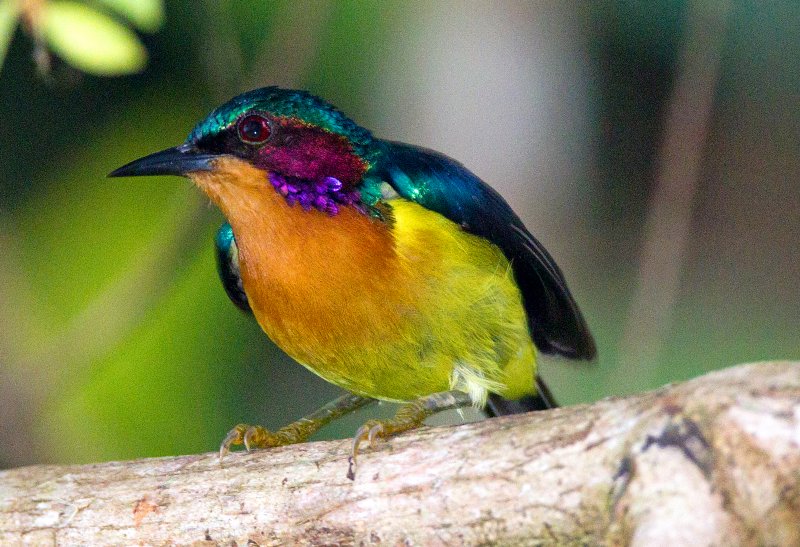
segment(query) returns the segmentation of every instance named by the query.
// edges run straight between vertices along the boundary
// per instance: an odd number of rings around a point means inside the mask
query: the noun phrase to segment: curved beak
[[[131,162],[109,173],[109,177],[143,176],[158,175],[173,175],[184,176],[192,172],[212,170],[214,161],[219,155],[201,153],[189,143],[151,154]]]

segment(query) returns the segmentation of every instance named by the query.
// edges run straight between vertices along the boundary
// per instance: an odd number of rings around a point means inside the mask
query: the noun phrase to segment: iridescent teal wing
[[[437,152],[401,143],[383,141],[379,144],[383,147],[380,161],[375,167],[373,176],[389,183],[399,195],[441,214],[461,226],[465,231],[485,238],[499,247],[510,261],[523,298],[533,340],[540,351],[576,359],[592,360],[596,355],[596,346],[586,323],[566,284],[563,274],[549,253],[530,233],[503,198],[494,190],[459,163]]]
[[[251,312],[247,296],[244,291],[240,274],[238,255],[238,250],[231,225],[226,222],[218,230],[215,238],[216,254],[218,272],[224,288],[231,301],[238,307],[244,311]]]

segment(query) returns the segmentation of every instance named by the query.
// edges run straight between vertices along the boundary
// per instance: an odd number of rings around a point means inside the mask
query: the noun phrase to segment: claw
[[[228,432],[228,433],[220,445],[219,454],[220,462],[230,451],[230,446],[241,444],[243,439],[242,435],[245,427],[248,427],[243,424],[239,424]]]
[[[374,448],[376,444],[376,438],[383,435],[385,429],[383,423],[379,423],[369,428],[368,439],[371,448]]]
[[[369,421],[360,427],[357,431],[353,439],[350,461],[350,469],[347,476],[354,476],[357,465],[357,458],[360,446],[364,441],[368,441],[371,449],[376,447],[376,440],[380,437],[385,435],[386,429],[382,422]]]
[[[243,441],[246,451],[250,452],[253,441],[258,432],[256,426],[249,426],[245,432],[243,437]]]
[[[354,437],[351,452],[351,467],[354,471],[357,466],[357,458],[360,445],[364,440],[370,440],[371,443],[370,435],[371,425],[368,423],[360,426]]]

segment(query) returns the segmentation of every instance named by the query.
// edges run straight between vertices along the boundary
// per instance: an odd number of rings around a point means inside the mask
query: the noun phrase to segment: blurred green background
[[[800,356],[800,7],[795,0],[778,1],[416,2],[276,2],[168,0],[146,25],[108,6],[126,1],[83,2],[120,23],[142,42],[142,70],[134,75],[98,76],[82,70],[47,36],[36,50],[30,23],[15,26],[0,75],[0,468],[40,462],[84,462],[215,450],[228,428],[243,421],[276,428],[311,411],[340,392],[279,353],[254,322],[229,303],[215,274],[212,235],[223,218],[188,181],[175,178],[105,179],[108,172],[129,160],[182,142],[196,121],[231,95],[262,85],[300,86],[326,98],[379,136],[436,148],[458,159],[501,192],[559,262],[597,338],[601,357],[594,367],[547,361],[542,370],[561,402],[572,403],[643,390],[742,362]],[[392,411],[384,406],[327,427],[319,438],[349,437],[367,414]]]

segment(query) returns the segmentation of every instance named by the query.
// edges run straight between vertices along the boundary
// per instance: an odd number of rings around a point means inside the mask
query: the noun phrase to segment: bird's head
[[[297,203],[308,209],[314,208],[334,214],[342,204],[349,204],[360,200],[357,189],[376,161],[377,147],[369,131],[360,127],[330,104],[306,92],[268,87],[244,93],[217,108],[195,127],[183,144],[138,159],[112,172],[109,176],[179,175],[190,177],[216,201],[225,201],[221,194],[227,195],[236,191],[236,187],[259,185],[271,186],[285,196],[290,205]]]

